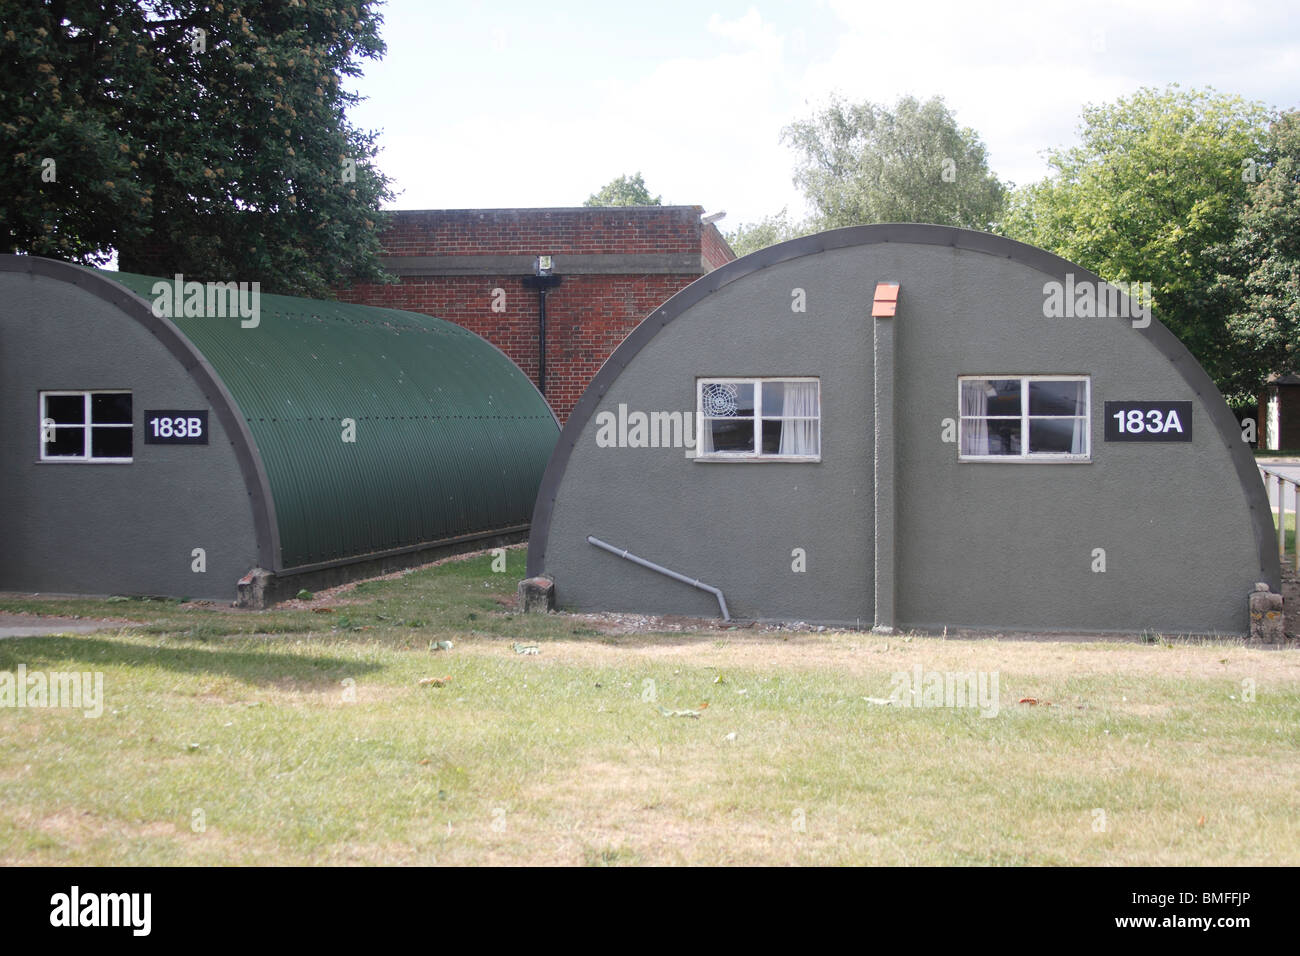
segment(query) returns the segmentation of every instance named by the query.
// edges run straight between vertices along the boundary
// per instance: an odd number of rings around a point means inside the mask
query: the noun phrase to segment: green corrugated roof
[[[517,366],[487,341],[451,322],[404,311],[275,295],[261,295],[258,327],[242,329],[239,318],[172,317],[173,322],[214,368],[237,403],[260,453],[274,502],[281,547],[281,567],[288,568],[365,555],[528,523],[536,492],[560,429],[544,400]],[[152,304],[157,277],[103,272]],[[356,443],[344,443],[342,419],[356,420]]]

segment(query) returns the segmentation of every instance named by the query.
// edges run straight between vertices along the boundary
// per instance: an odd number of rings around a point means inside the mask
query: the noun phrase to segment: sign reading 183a
[[[1138,401],[1118,402],[1106,401],[1104,441],[1151,442],[1192,442],[1192,401]]]
[[[146,410],[144,420],[146,444],[208,444],[208,410]]]

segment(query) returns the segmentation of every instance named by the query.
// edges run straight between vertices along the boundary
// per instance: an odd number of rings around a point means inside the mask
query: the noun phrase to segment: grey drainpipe
[[[562,276],[547,273],[523,277],[523,283],[526,288],[536,289],[538,294],[538,371],[537,384],[539,392],[546,396],[546,303],[548,291],[560,284]]]
[[[648,569],[652,570],[678,581],[714,595],[718,601],[723,619],[728,622],[731,620],[725,599],[720,589],[684,575],[635,555],[624,549],[618,548],[593,536],[588,536],[586,540],[591,544]]]
[[[872,308],[874,368],[874,441],[874,610],[873,633],[893,633],[895,621],[896,580],[895,552],[896,530],[895,526],[896,492],[894,377],[895,369],[895,317],[899,294],[899,283],[881,282],[877,286]]]

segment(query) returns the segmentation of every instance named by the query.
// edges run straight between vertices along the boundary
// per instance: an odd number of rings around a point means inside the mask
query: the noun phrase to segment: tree
[[[1150,283],[1153,303],[1161,320],[1184,342],[1232,401],[1235,397],[1233,348],[1222,300],[1211,295],[1217,272],[1212,248],[1233,238],[1249,186],[1243,173],[1262,153],[1269,117],[1263,106],[1209,90],[1182,91],[1176,84],[1162,91],[1146,88],[1114,103],[1084,108],[1079,145],[1050,152],[1051,176],[1014,193],[1002,229],[1007,235],[1054,252],[1085,267],[1109,281],[1129,284]]]
[[[1300,370],[1300,112],[1292,111],[1280,115],[1272,125],[1261,161],[1248,163],[1243,170],[1249,192],[1232,239],[1211,250],[1219,271],[1210,297],[1227,315],[1227,330],[1234,343],[1234,364],[1227,388],[1244,405],[1259,392],[1271,374]]]
[[[814,210],[814,226],[819,229],[879,222],[920,222],[987,230],[998,219],[1006,189],[988,168],[986,149],[973,129],[959,127],[940,97],[922,103],[910,96],[901,98],[892,110],[870,102],[851,104],[835,98],[829,107],[808,120],[793,123],[782,131],[782,140],[792,145],[800,155],[794,178]]]
[[[738,257],[743,256],[763,248],[816,231],[810,224],[790,222],[787,209],[783,209],[775,215],[764,217],[756,222],[739,224],[735,230],[725,235],[726,240]]]
[[[124,268],[133,260],[160,262],[190,278],[259,280],[266,291],[327,296],[330,285],[350,278],[379,279],[379,205],[392,197],[387,178],[370,164],[375,154],[374,134],[354,129],[345,110],[359,99],[341,81],[360,74],[360,59],[378,59],[384,52],[374,0],[255,0],[225,5],[186,0],[2,0],[4,32],[0,39],[0,152],[13,159],[0,166],[0,216],[10,249],[93,264],[104,262],[115,249]]]
[[[651,196],[644,182],[640,171],[631,177],[623,175],[605,185],[584,202],[584,206],[592,207],[607,206],[653,206],[662,205],[662,196]]]

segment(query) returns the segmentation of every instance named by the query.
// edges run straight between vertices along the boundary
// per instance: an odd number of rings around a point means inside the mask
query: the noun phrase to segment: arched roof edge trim
[[[240,409],[218,374],[198,350],[168,318],[156,316],[146,300],[124,286],[87,267],[42,257],[10,254],[0,256],[0,271],[32,274],[72,284],[122,311],[156,337],[191,376],[213,406],[216,415],[230,439],[251,500],[259,566],[280,572],[280,543],[274,503],[265,469],[259,452]]]
[[[1070,273],[1078,280],[1103,282],[1097,275],[1048,251],[994,234],[942,225],[893,223],[846,227],[789,240],[725,264],[687,286],[640,322],[603,364],[571,412],[547,466],[534,507],[526,571],[530,577],[543,574],[554,502],[579,436],[620,374],[664,327],[711,294],[732,283],[775,265],[830,250],[885,243],[945,246],[1011,260],[1061,281]],[[1197,396],[1203,398],[1215,428],[1228,448],[1253,520],[1259,563],[1259,579],[1280,591],[1280,566],[1269,502],[1252,453],[1241,437],[1240,426],[1210,377],[1173,333],[1154,316],[1146,328],[1133,328],[1170,361]]]

